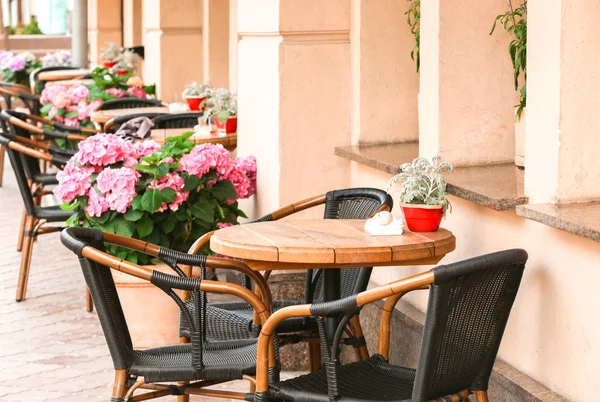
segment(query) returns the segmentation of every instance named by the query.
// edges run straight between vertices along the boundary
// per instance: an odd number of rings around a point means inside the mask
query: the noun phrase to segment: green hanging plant
[[[416,62],[416,71],[419,72],[420,66],[420,0],[412,0],[412,3],[409,9],[405,13],[407,20],[408,24],[411,28],[411,32],[415,38],[415,45],[410,54],[412,59]]]
[[[527,0],[524,0],[522,4],[517,8],[513,8],[512,0],[508,0],[509,11],[496,17],[490,33],[492,35],[498,23],[502,24],[503,28],[515,38],[510,43],[508,48],[512,63],[514,72],[514,83],[515,91],[520,91],[520,98],[519,103],[515,105],[516,111],[516,120],[520,119],[521,114],[526,104],[526,84],[527,74],[526,70],[527,64],[526,54],[527,48]],[[526,83],[519,89],[519,78],[522,73]]]

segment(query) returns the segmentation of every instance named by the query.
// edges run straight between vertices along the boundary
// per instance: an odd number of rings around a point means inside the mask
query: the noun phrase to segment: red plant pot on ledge
[[[435,206],[416,204],[400,204],[408,227],[411,231],[418,232],[430,232],[437,231],[439,227],[444,214],[442,205],[433,205]]]
[[[110,68],[114,67],[117,63],[116,61],[103,61],[103,67],[106,68]]]
[[[222,130],[224,129],[227,134],[237,132],[237,116],[230,116],[224,124],[220,122],[218,117],[214,116],[213,118],[215,125],[217,129]]]
[[[126,70],[115,70],[115,74],[120,76],[124,76],[130,73]]]
[[[186,97],[185,99],[191,111],[199,111],[201,107],[202,103],[206,98],[204,97]]]

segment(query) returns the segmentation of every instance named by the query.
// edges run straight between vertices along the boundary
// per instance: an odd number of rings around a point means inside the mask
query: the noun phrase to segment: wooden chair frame
[[[136,382],[133,386],[126,390],[127,376],[127,370],[115,370],[115,378],[113,386],[112,397],[117,400],[136,401],[142,401],[170,395],[177,395],[178,391],[166,384],[145,383],[143,379]],[[250,304],[256,312],[261,323],[267,322],[271,312],[260,296],[243,287],[235,284],[203,280],[200,285],[199,290],[207,293],[226,294],[238,297]],[[83,257],[95,261],[112,269],[138,278],[149,282],[154,271],[148,268],[118,258],[89,246],[84,246],[80,253]],[[204,381],[188,382],[179,383],[179,389],[185,394],[184,399],[191,395],[197,395],[244,400],[245,393],[214,390],[208,390],[203,388],[228,381]],[[159,255],[160,247],[151,243],[103,231],[103,240],[107,243],[132,249],[155,257]],[[237,261],[208,256],[206,265],[216,268],[231,269],[242,272],[253,272],[244,264]],[[276,362],[273,342],[267,353],[267,363],[274,366]],[[261,295],[269,300],[270,294],[268,288],[258,280],[257,285],[261,287]],[[252,391],[256,383],[255,377],[246,375],[243,379],[249,381]],[[139,395],[133,395],[137,389],[147,389],[152,391]],[[191,267],[187,266],[184,270],[191,271]]]
[[[417,274],[404,279],[362,292],[356,296],[356,306],[361,308],[368,304],[387,298],[382,311],[380,319],[378,353],[387,359],[389,355],[390,323],[392,312],[396,304],[402,296],[414,290],[427,289],[435,280],[433,271],[429,270],[423,273]],[[290,306],[274,312],[261,329],[258,342],[257,359],[256,392],[268,392],[268,370],[269,366],[268,351],[277,327],[283,320],[294,317],[307,317],[312,316],[310,303],[304,305]],[[474,394],[477,402],[488,402],[487,391],[464,389],[457,394],[447,397],[452,401],[466,400],[470,394]],[[428,402],[435,402],[434,399]]]

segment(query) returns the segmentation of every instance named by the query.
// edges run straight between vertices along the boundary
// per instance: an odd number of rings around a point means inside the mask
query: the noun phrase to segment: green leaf
[[[144,210],[153,213],[161,206],[163,201],[160,196],[159,191],[154,189],[148,189],[143,195],[141,199],[141,205]]]
[[[115,222],[115,233],[123,236],[130,237],[133,235],[134,231],[134,225],[130,222],[126,220],[121,218],[122,219],[117,219]]]
[[[62,108],[58,108],[56,114],[58,116],[64,116],[64,115],[66,111],[66,109]]]
[[[148,173],[153,175],[158,173],[158,168],[152,166],[140,164],[137,164],[133,166],[133,169]]]
[[[165,188],[159,191],[159,195],[160,199],[164,202],[169,203],[173,202],[176,197],[176,191],[170,188]]]
[[[47,115],[50,110],[51,110],[53,106],[52,104],[48,104],[44,106],[40,109],[41,114],[43,115]]]
[[[169,164],[165,163],[161,163],[158,167],[158,176],[159,178],[164,176],[168,174],[170,168]]]
[[[63,202],[60,207],[61,207],[62,210],[69,210],[67,211],[75,210],[80,204],[78,200],[74,200],[70,202],[68,201]]]
[[[128,255],[127,260],[127,261],[132,262],[130,263],[137,264],[138,262],[138,253],[136,252],[132,252]]]
[[[189,175],[184,179],[185,183],[184,187],[183,188],[184,191],[190,191],[196,188],[200,185],[201,180],[198,176],[194,175]]]
[[[190,211],[193,216],[204,221],[208,222],[212,222],[214,219],[214,210],[209,203],[198,202],[190,207]]]
[[[216,183],[212,186],[212,193],[214,197],[218,200],[224,200],[237,197],[237,193],[231,181],[227,180],[223,180]]]
[[[147,216],[145,216],[137,222],[137,231],[140,237],[143,238],[151,234],[154,228],[154,226],[153,221]]]
[[[174,230],[175,226],[175,223],[168,220],[167,220],[163,222],[162,221],[161,227],[164,232],[168,234],[169,233],[170,233]]]
[[[136,195],[133,199],[131,205],[133,209],[140,210],[144,210],[141,203],[142,196],[140,195]]]
[[[66,113],[64,117],[67,118],[74,118],[78,117],[79,114],[78,111],[74,111]]]
[[[140,218],[144,215],[144,211],[138,210],[133,208],[133,207],[128,209],[124,215],[123,215],[126,220],[133,222],[140,220]]]

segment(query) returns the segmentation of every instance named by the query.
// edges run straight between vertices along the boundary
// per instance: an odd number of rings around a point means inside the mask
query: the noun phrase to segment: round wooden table
[[[204,133],[196,133],[188,139],[196,144],[212,143],[210,144],[222,144],[227,149],[231,151],[235,150],[237,147],[237,133],[222,134],[220,133],[216,134]],[[151,139],[160,144],[163,145],[167,138],[180,135],[189,132],[193,132],[195,128],[192,127],[188,128],[153,129],[151,129]]]
[[[90,118],[91,121],[97,123],[104,124],[113,118],[117,117],[131,114],[144,113],[149,113],[170,114],[169,108],[164,106],[159,106],[155,107],[135,108],[118,109],[104,110],[98,110],[91,113]]]
[[[38,74],[38,80],[45,81],[70,80],[80,78],[88,74],[92,71],[89,69],[73,69],[71,70],[61,70],[45,71]]]
[[[211,238],[210,243],[212,251],[228,256],[242,259],[254,270],[306,269],[323,268],[323,301],[330,301],[340,299],[340,269],[347,267],[392,266],[407,265],[434,265],[455,248],[455,238],[451,232],[441,228],[435,232],[420,233],[405,231],[402,235],[382,236],[373,236],[364,230],[365,220],[320,220],[287,220],[253,223],[234,226],[218,230]],[[335,332],[336,322],[328,322],[328,334]]]

